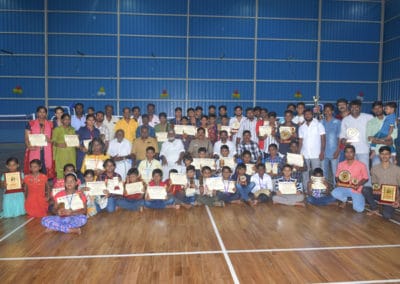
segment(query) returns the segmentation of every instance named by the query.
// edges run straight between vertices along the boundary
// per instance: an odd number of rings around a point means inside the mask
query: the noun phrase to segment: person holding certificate
[[[263,162],[266,167],[267,174],[273,179],[274,183],[276,179],[280,174],[281,176],[281,170],[283,163],[283,158],[279,152],[278,151],[278,146],[273,143],[269,145],[267,154],[263,160]]]
[[[146,185],[139,175],[139,171],[135,168],[131,168],[127,174],[126,182],[123,197],[116,199],[116,207],[121,208],[132,211],[138,211],[142,212],[144,204],[144,193]]]
[[[110,159],[109,155],[105,154],[105,145],[102,139],[100,138],[94,138],[89,144],[89,149],[86,155],[82,164],[81,171],[82,175],[86,170],[86,169],[90,169],[94,170],[96,177],[100,176],[104,171],[103,164],[105,160]]]
[[[307,198],[307,203],[318,206],[323,206],[328,205],[335,202],[337,200],[331,196],[330,192],[331,186],[327,181],[324,176],[323,170],[320,168],[316,168],[313,172],[310,180],[307,186],[308,195]]]
[[[251,177],[248,173],[247,165],[243,163],[239,163],[236,168],[235,171],[234,175],[232,175],[232,180],[236,181],[235,182],[235,186],[239,194],[241,200],[247,203],[249,203],[251,198],[250,194],[254,187],[255,187],[255,183],[251,182]],[[255,164],[254,166],[254,171],[255,169]]]
[[[46,174],[49,179],[54,178],[53,151],[51,142],[53,123],[47,120],[47,116],[48,112],[46,107],[42,106],[38,106],[36,112],[36,119],[28,122],[26,126],[25,133],[25,142],[26,148],[24,162],[24,174],[30,174],[30,162],[35,159],[40,160],[42,165],[42,173]],[[36,141],[43,138],[46,144],[38,143],[42,141]]]
[[[266,169],[265,164],[259,163],[261,164],[257,164],[256,168],[257,172],[252,176],[251,177],[250,182],[252,182],[256,185],[252,188],[251,194],[253,198],[253,202],[252,205],[256,205],[260,202],[266,202],[271,198],[273,189],[273,185],[271,177],[267,174],[266,173]]]
[[[301,185],[297,180],[292,178],[292,171],[293,169],[291,165],[285,164],[282,168],[282,176],[276,180],[275,189],[276,187],[275,194],[272,198],[273,204],[277,204],[301,206],[305,207],[304,201],[303,189]]]
[[[90,140],[92,141],[96,138],[100,138],[100,131],[94,126],[95,122],[95,116],[93,115],[87,115],[86,118],[86,125],[84,126],[79,128],[76,133],[79,137],[80,145],[79,149],[77,153],[77,157],[76,166],[79,171],[80,168],[81,170],[84,165],[83,161],[86,155],[89,152],[90,148],[89,150],[90,142],[88,145],[84,142]],[[101,152],[104,153],[105,151],[105,146],[104,142],[100,139],[104,145],[104,150]],[[80,172],[84,173],[86,168],[86,167]]]
[[[212,177],[212,171],[210,167],[206,166],[201,169],[201,175],[199,178],[199,193],[196,197],[195,206],[205,205],[209,206],[224,207],[225,205],[224,201],[219,200],[217,195],[217,191],[210,188],[208,186],[206,183],[206,179],[207,179]]]
[[[14,157],[7,158],[6,165],[8,172],[1,175],[1,183],[0,190],[5,189],[3,200],[3,218],[8,218],[20,216],[26,214],[24,206],[25,201],[23,187],[22,188],[24,176],[19,170],[19,164],[18,159]]]
[[[175,178],[171,178],[172,171],[170,174],[170,178],[167,183],[170,184],[168,191],[172,193],[174,197],[177,204],[181,204],[183,206],[187,209],[191,208],[195,202],[195,195],[198,191],[199,184],[197,179],[195,179],[196,175],[196,170],[194,166],[190,165],[190,166],[186,168],[186,182],[185,184],[177,178],[178,180],[176,182]]]
[[[79,190],[83,191],[86,197],[87,201],[86,205],[87,207],[87,217],[91,217],[95,215],[100,211],[106,207],[107,202],[107,198],[103,196],[91,196],[90,193],[90,189],[87,184],[94,182],[95,180],[95,174],[93,170],[86,170],[84,174],[83,175],[84,181],[85,182],[80,185],[79,186]],[[78,185],[80,180],[78,178]]]
[[[247,183],[243,184],[242,191],[242,192],[239,192],[237,186],[238,184],[234,178],[235,177],[231,177],[232,173],[232,171],[229,167],[225,166],[222,169],[222,173],[223,191],[219,190],[218,192],[217,190],[217,196],[219,200],[225,202],[223,203],[227,203],[240,204],[241,202],[240,198],[246,200],[246,195],[240,195],[244,192],[243,188],[247,186]],[[248,192],[247,195],[248,197]]]
[[[145,199],[144,203],[145,207],[150,208],[157,209],[172,208],[179,209],[180,205],[179,204],[175,204],[175,201],[173,197],[169,197],[166,192],[167,188],[167,183],[162,181],[162,170],[160,169],[154,169],[152,173],[152,180],[148,183],[148,187],[145,195]],[[165,199],[152,199],[153,197],[149,192],[149,188],[153,188],[151,190],[155,189],[157,194],[163,195]],[[164,192],[165,190],[165,196],[164,194],[163,190]]]
[[[380,163],[372,167],[371,172],[372,184],[379,188],[382,192],[382,185],[396,186],[396,189],[393,193],[392,199],[394,202],[383,204],[382,213],[383,218],[388,219],[392,218],[396,208],[399,208],[400,200],[400,194],[399,190],[400,182],[400,167],[399,167],[391,162],[391,147],[387,146],[383,146],[379,148],[379,157],[381,161]],[[380,194],[374,194],[372,188],[364,187],[362,192],[367,201],[370,205],[371,211],[366,214],[369,215],[379,214],[378,207],[376,201],[376,199],[380,200],[382,195]]]
[[[119,174],[115,172],[116,164],[114,160],[110,159],[106,159],[103,164],[104,172],[98,176],[97,181],[104,181],[106,184],[109,189],[109,183],[113,182],[116,178],[120,184],[123,180]],[[106,192],[106,197],[108,198],[106,210],[110,213],[115,211],[116,207],[116,200],[120,198],[123,194],[123,190],[125,189],[118,184],[113,184],[114,186],[113,190],[120,190],[122,194],[116,194],[110,193],[108,189],[105,192]]]
[[[250,138],[252,138],[251,133],[248,129],[243,132],[243,137],[242,141],[238,146],[237,154],[240,156],[242,155],[244,151],[249,151],[251,155],[251,162],[255,164],[260,162],[263,156],[263,152],[259,149],[257,142],[255,142]]]
[[[341,207],[345,207],[348,197],[352,197],[352,203],[353,209],[357,212],[363,212],[365,208],[365,199],[362,193],[363,186],[368,180],[368,173],[366,165],[362,162],[355,159],[356,154],[355,150],[355,146],[351,145],[346,145],[344,150],[345,156],[345,161],[339,163],[336,174],[336,188],[332,192],[332,196],[338,200],[342,202]]]
[[[146,150],[146,155],[145,159],[141,161],[138,167],[139,172],[142,178],[147,185],[152,178],[152,174],[155,169],[159,169],[162,170],[162,168],[161,163],[157,160],[155,158],[155,148],[151,146],[148,146]]]
[[[289,152],[290,146],[290,142],[297,139],[298,127],[298,125],[292,122],[293,118],[293,112],[290,110],[286,110],[284,113],[284,123],[280,125],[279,126],[277,132],[277,136],[276,136],[279,143],[279,150],[281,154],[286,155],[287,152]]]
[[[72,164],[76,167],[76,148],[80,145],[73,146],[68,144],[66,140],[66,135],[76,135],[75,130],[71,125],[71,119],[70,114],[66,113],[61,116],[62,125],[55,128],[53,131],[52,139],[54,159],[55,163],[56,175],[58,179],[64,179],[64,173],[63,169],[65,164]],[[78,143],[79,143],[78,137],[76,136]]]
[[[303,181],[303,172],[308,170],[307,164],[305,162],[304,156],[300,155],[299,145],[297,141],[294,140],[290,142],[289,150],[285,156],[282,162],[282,164],[287,164],[291,165],[293,169],[292,174],[292,178],[297,180],[301,185]],[[294,157],[294,161],[292,161],[293,159]]]
[[[56,202],[52,212],[57,216],[49,216],[42,218],[41,222],[43,226],[47,228],[46,231],[59,231],[65,233],[81,234],[81,227],[87,223],[86,210],[86,197],[82,192],[77,190],[78,185],[77,182],[78,179],[75,173],[68,173],[65,177],[65,189],[54,196]]]
[[[197,130],[197,137],[191,141],[189,147],[188,151],[192,156],[194,158],[198,158],[198,152],[199,148],[205,148],[207,152],[207,157],[212,157],[213,151],[213,146],[211,142],[208,138],[205,137],[205,128],[199,127]]]

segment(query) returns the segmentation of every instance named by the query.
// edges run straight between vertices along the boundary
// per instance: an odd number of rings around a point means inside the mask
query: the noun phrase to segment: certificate
[[[107,183],[107,190],[108,190],[110,194],[121,195],[123,195],[123,188],[124,190],[123,184],[124,183],[120,182],[118,177],[114,177],[113,179],[108,179],[106,185]]]
[[[272,132],[272,127],[269,125],[263,125],[265,126],[260,126],[259,129],[259,136],[266,136],[264,135],[270,136]]]
[[[237,130],[240,128],[240,122],[236,121],[232,124],[232,129]]]
[[[134,183],[130,183],[125,185],[125,188],[127,195],[142,194],[144,193],[144,187],[143,182],[136,182]]]
[[[296,184],[295,182],[279,182],[278,185],[278,190],[283,194],[296,194],[297,191]]]
[[[246,164],[246,173],[247,175],[251,175],[255,174],[255,164]]]
[[[21,177],[20,172],[8,172],[10,173],[5,173],[6,189],[8,191],[19,189],[23,188],[22,187],[21,182]]]
[[[194,196],[196,192],[196,190],[197,189],[193,188],[189,187],[191,188],[186,188],[185,191],[185,195],[188,197]]]
[[[53,197],[53,198],[60,192],[65,190],[65,188],[63,187],[59,187],[61,188],[53,188],[51,192],[51,193]]]
[[[176,135],[183,135],[183,126],[185,125],[174,125],[174,130]]]
[[[266,171],[267,173],[271,173],[275,175],[279,174],[278,173],[278,163],[276,163],[266,162],[265,165]]]
[[[228,126],[221,126],[220,131],[224,131],[223,130],[227,131],[229,137],[231,134],[231,128]]]
[[[352,142],[360,142],[360,133],[358,129],[356,128],[348,128],[346,131],[346,136],[347,142],[351,143]]]
[[[323,177],[321,177],[311,176],[311,189],[322,190],[326,190],[327,188],[324,182],[325,182],[325,178]]]
[[[189,135],[194,136],[196,135],[196,131],[197,131],[196,127],[191,125],[184,125],[183,128],[183,133]],[[207,129],[205,129],[206,131],[207,134]]]
[[[207,166],[214,170],[216,169],[216,164],[214,159],[208,158],[194,158],[192,164],[196,167],[194,168],[200,170],[203,168],[201,167]]]
[[[170,176],[171,184],[174,185],[186,185],[188,184],[188,180],[186,174],[175,173],[171,173]]]
[[[80,144],[79,141],[78,135],[64,135],[64,139],[67,146],[68,147],[79,147]]]
[[[147,192],[149,196],[150,199],[155,200],[165,200],[167,196],[167,193],[165,188],[161,186],[148,186],[147,188]]]
[[[98,159],[87,158],[86,160],[85,158],[85,163],[86,169],[97,170],[103,170],[103,161]]]
[[[89,194],[90,196],[105,195],[103,191],[107,189],[105,182],[103,181],[96,181],[94,182],[87,182],[86,185],[89,189]]]
[[[290,140],[291,136],[293,135],[295,131],[295,127],[284,126],[280,126],[279,129],[280,138],[283,140]]]
[[[220,157],[219,164],[220,168],[223,168],[221,167],[226,166],[232,169],[233,170],[235,170],[236,165],[235,160],[232,156],[232,158],[226,157]]]
[[[63,203],[64,204],[64,208],[68,210],[77,210],[82,209],[84,208],[84,204],[79,194],[71,194],[73,195],[68,195],[61,197],[57,199],[57,203],[59,204]]]
[[[205,184],[208,188],[210,190],[224,191],[225,186],[221,177],[212,177],[214,178],[209,178],[205,179]],[[232,182],[230,183],[234,184],[234,182]]]
[[[286,159],[288,164],[293,166],[302,167],[304,166],[304,160],[302,155],[300,154],[287,153]]]
[[[38,147],[47,146],[47,142],[46,137],[44,134],[29,134],[28,137],[30,145],[34,147]]]
[[[396,185],[392,185],[382,184],[381,187],[381,194],[380,198],[379,203],[386,204],[391,204],[395,202],[396,201],[397,193],[397,187]]]
[[[156,132],[156,137],[158,142],[164,142],[168,140],[168,132]]]
[[[84,141],[83,139],[83,144],[86,149],[89,149],[89,143],[93,140],[89,139],[85,139]]]

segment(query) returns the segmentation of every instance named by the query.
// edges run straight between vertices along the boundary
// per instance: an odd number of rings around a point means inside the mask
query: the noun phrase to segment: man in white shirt
[[[104,111],[105,109],[105,116],[103,121],[103,125],[108,128],[110,137],[110,139],[113,139],[115,134],[114,127],[115,129],[115,124],[118,122],[119,118],[113,115],[113,106],[109,105],[106,105]]]
[[[354,146],[356,151],[356,159],[367,165],[367,170],[369,179],[365,184],[365,186],[372,186],[369,167],[369,153],[370,149],[368,141],[367,132],[367,124],[373,117],[371,114],[361,113],[361,100],[353,100],[350,104],[350,115],[343,118],[341,128],[340,137],[342,144],[350,144]]]
[[[218,159],[220,155],[220,150],[222,145],[227,145],[229,149],[229,153],[228,157],[230,157],[230,158],[235,156],[237,151],[236,150],[236,146],[233,142],[228,140],[228,133],[226,130],[222,130],[221,132],[220,130],[220,140],[216,141],[214,145],[214,158]]]
[[[305,121],[304,115],[305,105],[303,102],[298,102],[296,108],[297,115],[293,118],[292,122],[296,124],[300,127]]]
[[[76,103],[74,107],[75,113],[75,114],[71,116],[71,125],[77,132],[81,127],[85,127],[86,123],[86,118],[83,112],[84,112],[84,107],[82,103]]]
[[[256,125],[257,121],[254,115],[254,113],[253,108],[247,108],[246,111],[246,119],[244,119],[240,126],[239,130],[237,134],[236,143],[237,144],[241,143],[243,136],[243,132],[247,130],[250,131],[252,139],[255,143],[258,143],[258,137],[256,131]]]
[[[168,132],[168,140],[164,142],[161,147],[160,156],[162,163],[163,172],[163,176],[164,180],[169,179],[169,172],[171,169],[175,169],[181,172],[182,168],[182,162],[185,151],[184,146],[181,139],[175,139],[175,131],[171,128]]]
[[[322,161],[324,160],[324,156],[326,143],[325,129],[323,125],[317,120],[313,118],[313,114],[311,109],[304,110],[304,116],[305,122],[300,126],[299,131],[299,148],[301,149],[301,153],[304,157],[308,170],[303,172],[303,186],[306,187],[308,183],[310,175],[310,171],[312,172],[316,168],[322,168]]]
[[[110,133],[108,128],[103,124],[104,118],[104,113],[101,111],[97,111],[96,114],[96,120],[94,125],[100,132],[100,136],[103,141],[105,144],[107,149],[109,144],[110,138]]]
[[[115,134],[116,138],[112,139],[109,144],[109,147],[107,153],[116,163],[116,167],[115,172],[121,175],[123,182],[126,178],[127,171],[132,167],[132,162],[130,158],[131,150],[132,145],[130,141],[124,138],[124,132],[122,129],[118,129]]]
[[[149,125],[154,128],[154,126],[160,123],[159,117],[155,114],[155,105],[151,103],[147,105],[147,112],[149,119]]]
[[[236,140],[238,131],[241,125],[241,124],[244,120],[245,119],[242,114],[242,107],[240,106],[236,106],[234,109],[234,116],[230,118],[229,123],[229,127],[231,128],[232,138],[233,144],[234,142],[237,146]]]

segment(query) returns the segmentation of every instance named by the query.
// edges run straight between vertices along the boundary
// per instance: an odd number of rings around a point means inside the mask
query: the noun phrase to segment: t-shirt
[[[351,176],[351,178],[355,178],[359,181],[363,179],[369,180],[368,179],[368,174],[367,169],[365,164],[357,160],[353,160],[351,164],[349,164],[347,160],[344,161],[339,163],[337,169],[336,173],[336,177],[338,177],[341,172],[345,170],[349,171]],[[363,186],[359,186],[356,190],[352,189],[353,192],[361,194],[361,193]]]

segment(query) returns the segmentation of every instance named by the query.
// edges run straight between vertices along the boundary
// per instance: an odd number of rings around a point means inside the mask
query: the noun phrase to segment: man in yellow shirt
[[[115,132],[120,129],[124,131],[125,135],[125,138],[131,142],[131,143],[135,140],[136,134],[136,129],[138,128],[138,124],[136,120],[131,118],[131,111],[129,107],[124,107],[123,110],[123,118],[121,118],[115,125],[115,129],[114,127]]]
[[[145,160],[146,158],[146,149],[151,146],[154,148],[156,157],[157,159],[159,151],[157,139],[152,137],[149,137],[149,128],[146,126],[142,126],[141,129],[141,133],[140,137],[135,140],[134,141],[132,145],[132,152],[131,156],[133,163],[133,165],[138,165],[141,160]]]

